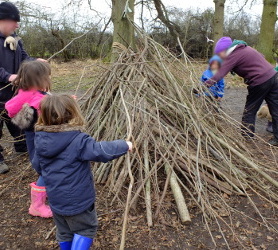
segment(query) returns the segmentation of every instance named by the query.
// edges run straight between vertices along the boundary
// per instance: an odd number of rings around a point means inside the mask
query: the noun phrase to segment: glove
[[[4,44],[4,48],[5,46],[6,48],[8,43],[10,45],[10,49],[14,51],[16,51],[18,43],[18,39],[15,38],[11,36],[8,36],[5,40]]]

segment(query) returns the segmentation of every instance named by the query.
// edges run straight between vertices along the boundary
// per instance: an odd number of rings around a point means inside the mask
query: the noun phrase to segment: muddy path
[[[222,106],[226,113],[227,113],[238,122],[241,122],[241,118],[243,113],[245,102],[247,94],[247,89],[242,87],[238,88],[228,88],[225,93],[225,95],[223,99]],[[256,123],[256,133],[262,137],[266,137],[267,138],[271,137],[271,134],[266,131],[267,120],[265,119],[261,119],[257,118]]]

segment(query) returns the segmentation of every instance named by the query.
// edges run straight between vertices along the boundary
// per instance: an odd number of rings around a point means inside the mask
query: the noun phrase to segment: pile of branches
[[[113,63],[109,64],[87,92],[82,106],[88,125],[88,131],[96,140],[131,139],[135,146],[134,152],[109,164],[95,164],[94,169],[94,175],[97,183],[105,183],[115,195],[113,202],[119,197],[120,192],[128,190],[123,226],[122,249],[124,245],[126,225],[129,209],[137,203],[139,199],[144,199],[146,212],[147,224],[151,226],[161,210],[165,196],[170,190],[175,200],[181,222],[188,223],[191,219],[186,204],[188,199],[193,199],[203,214],[205,224],[209,227],[209,220],[215,219],[224,238],[224,234],[220,224],[224,225],[233,230],[233,223],[232,219],[228,222],[219,215],[219,206],[230,214],[237,211],[230,207],[223,195],[239,195],[246,196],[263,223],[270,228],[272,225],[263,216],[250,195],[256,193],[261,199],[277,208],[278,195],[277,191],[278,183],[273,176],[277,175],[277,165],[274,154],[270,152],[267,164],[253,154],[240,134],[240,125],[223,111],[215,101],[201,96],[207,89],[199,84],[199,77],[194,71],[194,67],[184,54],[184,60],[179,60],[163,47],[137,29],[138,35],[137,48],[136,52],[120,44],[114,43],[113,48],[118,54],[118,59]],[[267,144],[257,138],[260,144]],[[256,147],[255,152],[261,150]],[[218,207],[214,204],[218,200]]]

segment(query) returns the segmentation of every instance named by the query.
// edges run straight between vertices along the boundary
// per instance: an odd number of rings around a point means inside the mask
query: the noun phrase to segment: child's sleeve
[[[19,112],[22,108],[25,103],[28,103],[28,101],[32,96],[32,92],[24,91],[25,92],[20,92],[14,97],[5,104],[5,109],[7,110],[8,114],[9,117],[12,118],[17,114],[19,113]]]
[[[39,162],[38,156],[36,152],[35,151],[34,156],[32,160],[32,166],[36,171],[37,173],[41,175],[41,168]]]
[[[9,117],[11,118],[15,116],[21,109],[24,103],[25,102],[22,102],[20,97],[18,95],[14,97],[5,104],[5,109],[7,110],[8,114]]]
[[[203,82],[207,81],[208,79],[205,74],[205,71],[202,75],[201,80]]]
[[[129,148],[127,143],[123,140],[107,141],[96,142],[93,138],[88,135],[86,135],[82,137],[79,149],[80,154],[80,159],[83,161],[88,161],[103,162],[105,163],[114,159],[118,158],[123,155],[126,154]]]
[[[218,97],[223,98],[225,90],[225,80],[223,79],[221,79],[218,84]]]

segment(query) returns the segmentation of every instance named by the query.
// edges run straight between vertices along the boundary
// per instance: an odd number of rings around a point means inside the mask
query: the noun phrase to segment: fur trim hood
[[[24,104],[21,110],[11,119],[12,123],[19,127],[19,128],[23,130],[30,129],[35,122],[36,118],[34,117],[36,112],[34,108],[30,107],[28,103]]]
[[[58,133],[61,132],[78,131],[83,132],[85,131],[85,127],[83,126],[76,126],[68,124],[63,124],[61,125],[52,125],[48,126],[44,125],[36,125],[35,127],[35,131],[38,132]]]

